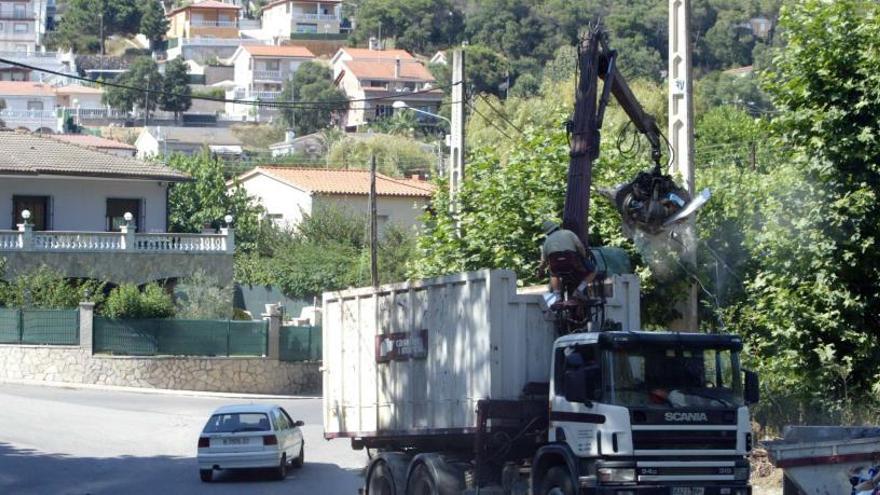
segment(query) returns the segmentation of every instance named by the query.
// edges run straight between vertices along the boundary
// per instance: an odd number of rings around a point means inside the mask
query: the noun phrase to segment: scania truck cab
[[[573,493],[602,494],[745,495],[750,494],[748,454],[753,444],[747,404],[758,401],[757,375],[741,369],[739,354],[743,345],[739,337],[730,335],[642,332],[571,333],[555,340],[549,396],[550,406],[547,444],[538,449],[531,470],[531,490],[532,494]]]

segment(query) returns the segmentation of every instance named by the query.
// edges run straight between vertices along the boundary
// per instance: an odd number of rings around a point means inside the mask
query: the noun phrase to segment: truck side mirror
[[[744,392],[744,398],[746,403],[750,405],[758,403],[760,398],[759,381],[758,374],[752,371],[744,370],[745,381]]]

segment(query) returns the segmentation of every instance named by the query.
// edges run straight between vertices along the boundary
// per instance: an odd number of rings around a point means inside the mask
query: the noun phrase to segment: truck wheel
[[[575,489],[567,469],[561,466],[557,466],[549,469],[540,484],[540,495],[575,495]]]
[[[367,495],[396,495],[393,481],[391,477],[390,470],[385,461],[378,461],[370,472],[367,482]]]
[[[406,495],[439,495],[435,481],[429,470],[424,464],[421,464],[415,468],[408,481],[407,486]]]

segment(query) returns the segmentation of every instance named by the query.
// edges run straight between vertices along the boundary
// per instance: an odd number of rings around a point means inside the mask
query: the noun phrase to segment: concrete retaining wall
[[[288,395],[315,395],[321,392],[320,362],[280,362],[278,345],[281,313],[279,308],[273,308],[269,318],[269,357],[186,357],[164,356],[151,357],[96,355],[92,354],[93,320],[94,303],[83,303],[80,307],[80,346],[0,345],[0,380],[21,380],[202,391]]]

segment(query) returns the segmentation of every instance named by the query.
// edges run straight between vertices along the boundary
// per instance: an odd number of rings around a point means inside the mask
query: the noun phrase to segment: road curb
[[[147,394],[215,398],[259,399],[264,400],[274,399],[279,400],[315,399],[322,398],[318,396],[276,395],[227,392],[217,392],[186,390],[178,390],[138,387],[132,387],[78,383],[7,379],[0,379],[0,384],[11,384],[76,389],[98,390],[124,392]]]

